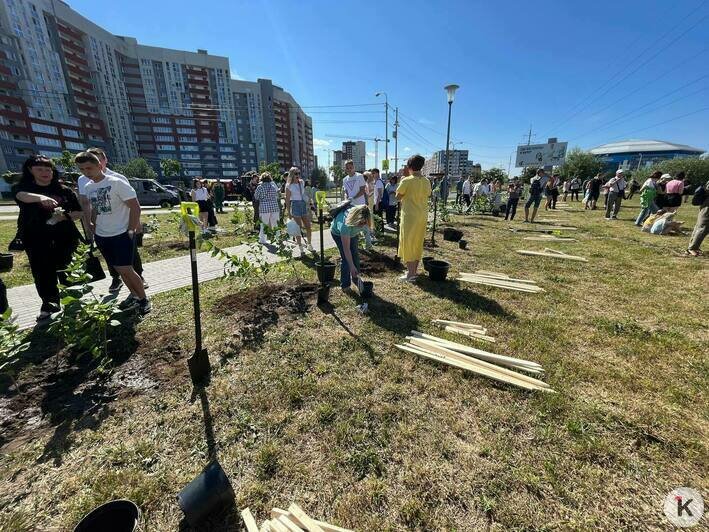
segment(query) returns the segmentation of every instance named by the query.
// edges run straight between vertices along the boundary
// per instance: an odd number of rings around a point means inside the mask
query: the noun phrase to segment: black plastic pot
[[[190,525],[197,528],[200,522],[214,512],[228,504],[234,504],[234,493],[231,485],[224,471],[217,461],[213,461],[177,495],[178,505],[185,515],[185,518]]]
[[[12,270],[14,257],[13,253],[0,253],[0,272],[8,272]]]
[[[444,229],[443,233],[444,237],[444,240],[454,242],[461,240],[463,236],[463,232],[459,230],[452,228],[448,227]]]
[[[425,271],[429,271],[429,265],[430,261],[434,260],[434,257],[428,256],[427,257],[423,257],[422,260],[423,267]]]
[[[326,304],[329,300],[330,290],[330,285],[324,285],[318,288],[317,299],[318,305]]]
[[[465,250],[467,246],[467,240],[462,239],[458,241],[459,247],[460,249]]]
[[[450,268],[450,263],[446,261],[437,260],[433,260],[429,262],[429,276],[432,281],[443,281],[446,279],[448,272]]]
[[[97,507],[84,517],[74,528],[74,532],[133,532],[138,530],[140,518],[140,510],[134,503],[128,500],[115,500]]]
[[[373,293],[373,282],[369,281],[362,281],[360,289],[360,296],[364,299],[368,299],[372,297]]]
[[[337,265],[333,263],[328,261],[324,263],[324,265],[317,261],[315,264],[319,282],[323,284],[327,284],[333,281],[335,276],[336,266]]]

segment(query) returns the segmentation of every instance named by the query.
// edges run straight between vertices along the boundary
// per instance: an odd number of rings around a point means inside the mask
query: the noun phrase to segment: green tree
[[[311,173],[310,178],[311,185],[315,186],[320,190],[326,190],[327,186],[327,175],[324,169],[320,168],[314,168]]]
[[[561,176],[566,179],[570,179],[574,177],[578,177],[582,180],[592,177],[599,173],[603,172],[605,167],[604,163],[594,155],[589,152],[585,151],[578,147],[575,147],[567,153],[566,158],[562,166],[558,170]]]
[[[172,159],[160,159],[160,165],[163,176],[167,178],[179,176],[182,170],[180,162],[176,160]]]
[[[507,178],[507,174],[506,171],[500,168],[492,168],[482,171],[482,178],[488,179],[489,181],[493,181],[498,179],[504,182]]]
[[[282,182],[281,173],[281,168],[280,163],[276,162],[266,164],[263,160],[259,165],[259,174],[266,172],[270,173],[274,181],[278,183]]]
[[[674,176],[680,171],[684,171],[692,186],[695,187],[701,184],[705,184],[709,179],[709,159],[689,158],[678,158],[665,160],[648,167],[641,168],[633,172],[633,176],[641,184],[649,175],[655,171],[659,171],[663,173],[668,173]]]
[[[123,165],[117,165],[115,169],[117,172],[131,178],[156,179],[158,175],[145,159],[141,158],[136,158]]]
[[[74,160],[75,155],[67,150],[63,150],[61,156],[54,157],[51,159],[54,163],[56,165],[61,168],[64,173],[76,171]]]
[[[339,195],[341,198],[341,189],[344,178],[346,174],[342,166],[337,165],[333,165],[329,168],[334,181],[335,185],[340,191]]]

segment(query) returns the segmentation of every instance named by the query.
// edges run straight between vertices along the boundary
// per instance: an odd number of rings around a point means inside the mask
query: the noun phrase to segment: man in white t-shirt
[[[92,241],[94,235],[90,233],[90,208],[89,201],[85,193],[85,187],[92,181],[87,177],[83,175],[78,178],[77,184],[78,188],[79,199],[84,214],[82,222],[86,230],[87,236]],[[115,177],[123,180],[129,184],[128,179],[121,174],[110,170],[107,166],[107,157],[105,152],[101,148],[93,147],[85,151],[95,155],[99,160],[101,168],[105,175]],[[114,293],[118,293],[123,285],[121,278],[117,271],[112,266],[108,266],[109,273],[112,278],[112,282],[109,288],[109,292]],[[141,258],[136,245],[134,256],[133,268],[140,276],[143,281],[143,285],[146,290],[149,286],[143,277],[143,268]]]
[[[374,212],[381,215],[382,209],[381,203],[384,195],[384,184],[381,178],[379,169],[375,168],[370,171],[374,179]]]
[[[345,197],[354,205],[366,205],[366,182],[364,178],[361,174],[355,172],[354,164],[352,160],[348,160],[345,164],[345,170],[347,174],[343,181],[343,185]]]
[[[102,170],[98,157],[91,152],[81,152],[75,158],[75,162],[82,174],[91,180],[84,188],[85,195],[89,200],[91,214],[89,226],[97,245],[109,266],[114,267],[132,294],[119,307],[127,308],[137,305],[140,313],[144,315],[150,312],[151,304],[146,296],[142,280],[133,267],[134,241],[135,234],[140,232],[140,206],[136,198],[136,193],[126,180],[106,175]]]

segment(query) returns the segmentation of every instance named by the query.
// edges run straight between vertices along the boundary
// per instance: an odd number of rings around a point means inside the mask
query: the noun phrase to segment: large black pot
[[[323,284],[328,284],[334,280],[336,268],[336,264],[328,261],[323,264],[319,263],[321,262],[316,262],[315,265],[319,281]]]
[[[224,471],[217,461],[213,461],[177,495],[179,507],[184,512],[185,518],[191,526],[196,527],[208,516],[215,511],[227,505],[234,503],[234,494],[233,489]]]
[[[453,242],[457,242],[463,238],[463,232],[454,228],[446,227],[443,232],[444,240]]]
[[[0,272],[10,272],[13,266],[14,255],[11,253],[0,253]]]
[[[362,281],[359,287],[360,296],[364,299],[370,299],[373,294],[373,282],[369,281]]]
[[[104,504],[94,509],[81,520],[74,529],[74,532],[133,532],[138,530],[140,518],[140,510],[134,503],[128,500],[115,500]]]
[[[428,272],[429,270],[429,265],[432,260],[434,260],[434,257],[428,256],[422,258],[422,262],[424,270]]]
[[[430,279],[433,281],[443,281],[446,279],[448,272],[450,268],[450,263],[446,261],[438,260],[433,260],[429,262],[429,268],[428,270]]]

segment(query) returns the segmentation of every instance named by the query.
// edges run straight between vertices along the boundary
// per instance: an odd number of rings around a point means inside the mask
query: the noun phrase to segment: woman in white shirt
[[[291,167],[288,173],[285,190],[286,198],[286,210],[287,216],[295,221],[301,229],[305,228],[307,243],[307,250],[314,251],[311,242],[312,231],[311,222],[308,212],[310,208],[309,201],[305,191],[305,185],[301,178],[300,170],[296,167]],[[296,241],[302,251],[302,237],[296,235]]]
[[[197,203],[199,207],[199,217],[203,228],[207,226],[208,222],[208,213],[209,207],[208,202],[209,194],[207,189],[200,179],[195,179],[193,183],[194,188],[191,192],[191,197],[192,201]]]

